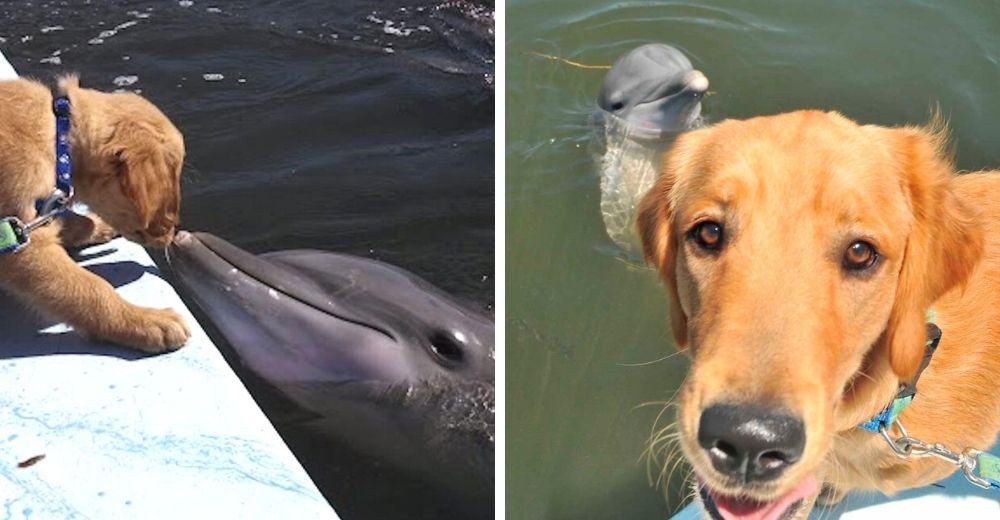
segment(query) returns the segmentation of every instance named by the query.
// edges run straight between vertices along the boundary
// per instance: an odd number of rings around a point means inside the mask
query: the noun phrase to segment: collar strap
[[[56,134],[55,145],[56,169],[55,188],[63,193],[67,198],[71,197],[73,192],[71,176],[71,168],[69,134],[70,128],[70,111],[71,105],[67,96],[58,96],[53,101],[53,111],[56,117]]]
[[[15,253],[27,246],[30,241],[30,232],[49,223],[67,209],[73,195],[69,136],[71,104],[67,96],[54,97],[52,107],[56,120],[55,147],[55,186],[51,194],[46,198],[37,200],[35,204],[37,214],[36,218],[26,223],[14,216],[0,218],[0,254]]]
[[[860,428],[875,433],[879,432],[880,427],[890,427],[913,400],[916,394],[916,384],[924,369],[928,366],[941,338],[942,333],[935,323],[926,323],[927,333],[925,345],[925,352],[921,363],[916,373],[910,381],[901,384],[894,399],[881,411],[872,418],[858,426]],[[929,311],[929,317],[933,318],[932,311]]]

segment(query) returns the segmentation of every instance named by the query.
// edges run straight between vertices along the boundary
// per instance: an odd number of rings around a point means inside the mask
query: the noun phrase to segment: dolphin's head
[[[285,251],[255,256],[211,234],[179,232],[166,252],[173,276],[222,335],[241,364],[238,373],[252,372],[247,386],[261,391],[257,378],[282,394],[290,403],[262,405],[285,437],[294,440],[301,461],[323,490],[340,489],[345,473],[336,446],[367,454],[429,485],[427,496],[461,512],[457,516],[481,517],[493,507],[494,399],[494,324],[490,318],[464,305],[412,274],[379,261],[320,251]],[[368,478],[351,468],[349,478]],[[385,485],[381,471],[377,485]]]
[[[663,44],[647,44],[636,48],[621,56],[607,73],[598,96],[598,105],[603,111],[616,117],[627,125],[630,135],[646,139],[658,139],[666,135],[677,134],[690,128],[700,114],[700,101],[709,86],[708,78],[699,71],[695,70],[689,60],[676,48]]]
[[[494,382],[494,327],[491,319],[464,306],[416,276],[382,262],[329,252],[298,250],[255,256],[211,234],[180,232],[166,251],[172,272],[230,344],[245,365],[270,383],[325,382],[329,383],[370,382],[392,384],[409,383],[437,379]]]

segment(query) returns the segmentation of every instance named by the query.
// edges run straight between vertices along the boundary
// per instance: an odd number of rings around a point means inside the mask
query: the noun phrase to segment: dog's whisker
[[[634,367],[647,366],[667,360],[683,353],[683,351],[677,351],[662,357],[655,360],[645,362],[633,363],[616,363],[616,366],[623,367]]]
[[[673,478],[679,468],[684,462],[683,452],[682,454],[679,449],[674,455],[674,459],[667,473],[667,477],[666,484],[664,488],[665,493],[669,494],[671,487],[670,485]]]

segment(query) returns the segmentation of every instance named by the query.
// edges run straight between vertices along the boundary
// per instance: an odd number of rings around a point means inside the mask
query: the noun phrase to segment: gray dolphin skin
[[[623,120],[628,126],[632,137],[659,139],[665,135],[676,134],[689,129],[701,113],[700,101],[709,86],[708,78],[701,72],[694,69],[691,63],[683,53],[670,45],[655,43],[640,46],[621,56],[613,65],[605,77],[598,96],[598,105],[602,110]]]
[[[413,274],[381,262],[353,256],[313,250],[282,251],[256,256],[210,234],[180,232],[166,252],[174,277],[230,345],[239,364],[285,401],[279,413],[294,420],[270,417],[284,437],[283,425],[310,432],[311,453],[328,443],[357,450],[417,478],[421,482],[430,481],[449,508],[463,516],[492,517],[494,476],[494,325],[492,319],[468,308]],[[331,476],[320,475],[337,462],[301,460],[319,486],[336,489],[351,484],[342,472]],[[341,501],[352,497],[328,497],[341,512]]]
[[[594,111],[592,150],[596,159],[601,185],[600,209],[608,235],[626,259],[643,265],[635,221],[638,204],[657,178],[660,158],[678,135],[699,125],[702,99],[709,85],[707,77],[695,69],[683,53],[670,45],[657,43],[642,45],[622,55],[606,74],[598,96],[598,110]]]

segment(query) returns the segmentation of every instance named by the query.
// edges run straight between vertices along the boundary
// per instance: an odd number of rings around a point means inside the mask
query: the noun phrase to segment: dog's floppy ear
[[[118,125],[115,134],[114,157],[116,164],[118,179],[123,192],[135,205],[137,214],[144,228],[163,218],[174,221],[179,210],[179,197],[174,183],[181,159],[172,157],[168,147],[164,143],[165,138],[155,131],[142,124],[130,122],[123,122]]]
[[[669,313],[672,332],[677,348],[682,351],[687,348],[687,318],[680,304],[676,274],[676,257],[679,238],[675,229],[672,210],[677,198],[675,188],[679,179],[686,177],[691,167],[697,134],[707,132],[707,129],[686,134],[679,137],[665,157],[663,171],[652,187],[643,198],[638,209],[637,226],[646,261],[655,267],[666,284],[669,298]]]
[[[903,190],[909,198],[913,219],[904,250],[895,301],[884,337],[892,369],[901,381],[909,381],[915,373],[923,357],[926,338],[926,310],[948,290],[965,285],[983,253],[984,243],[983,231],[976,214],[957,197],[953,184],[953,166],[943,150],[947,136],[945,125],[937,118],[926,128],[885,129],[890,133],[889,142],[895,156]]]

